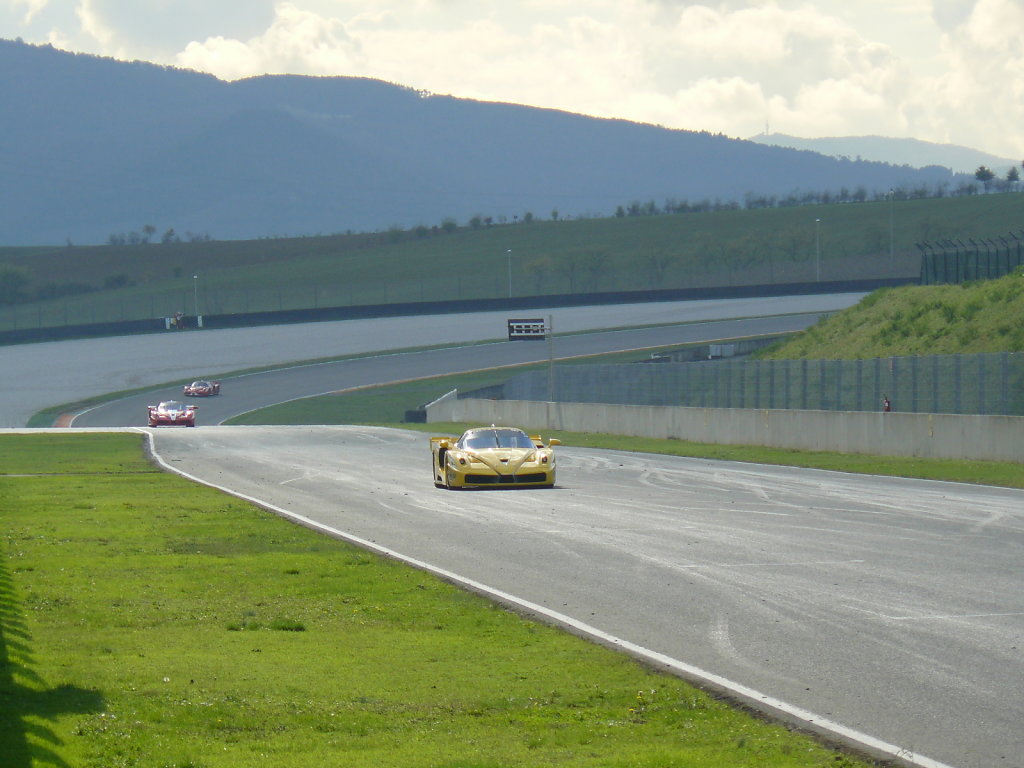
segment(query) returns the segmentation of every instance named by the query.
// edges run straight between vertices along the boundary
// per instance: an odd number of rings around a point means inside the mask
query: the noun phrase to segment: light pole
[[[820,225],[821,219],[817,217],[815,221],[816,225],[815,231],[816,237],[816,282],[820,282]]]
[[[201,327],[201,320],[198,302],[198,274],[193,274],[194,294],[194,307],[196,318],[197,328]]]
[[[511,298],[512,296],[512,273],[511,256],[512,250],[508,248],[507,253],[508,277],[508,297]]]
[[[889,193],[890,201],[890,266],[894,265],[894,190],[890,189]]]

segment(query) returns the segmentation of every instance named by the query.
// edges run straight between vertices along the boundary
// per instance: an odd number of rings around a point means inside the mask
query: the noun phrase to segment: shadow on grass
[[[47,724],[63,714],[103,711],[105,701],[99,692],[65,684],[51,688],[34,672],[28,632],[15,593],[11,575],[0,560],[0,750],[5,768],[28,768],[35,764],[71,768],[55,750],[64,743]]]

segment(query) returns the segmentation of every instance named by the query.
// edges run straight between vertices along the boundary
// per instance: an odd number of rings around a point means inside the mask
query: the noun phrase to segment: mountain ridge
[[[546,109],[436,95],[368,78],[267,75],[230,82],[205,74],[139,62],[124,62],[0,39],[0,99],[5,105],[5,120],[0,122],[0,193],[8,203],[0,209],[0,245],[104,243],[114,232],[137,231],[146,225],[229,240],[438,225],[448,218],[463,222],[476,215],[507,221],[531,213],[539,217],[609,215],[634,201],[712,200],[741,203],[746,195],[781,196],[802,192],[862,188],[871,196],[895,188],[937,188],[966,182],[944,167],[919,169],[867,161],[852,161],[711,134]]]
[[[1020,162],[1009,158],[1004,158],[982,151],[958,145],[931,142],[910,138],[893,138],[874,135],[856,136],[806,138],[777,133],[768,133],[750,137],[750,141],[761,144],[810,151],[836,158],[861,159],[898,165],[904,164],[919,168],[934,166],[947,168],[956,173],[973,174],[978,167],[983,165],[1001,175]]]

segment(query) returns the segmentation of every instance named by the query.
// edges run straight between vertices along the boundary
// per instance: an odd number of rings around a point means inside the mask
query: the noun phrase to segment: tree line
[[[108,236],[107,245],[114,246],[143,245],[152,243],[157,230],[152,224],[147,224],[139,231],[112,233]],[[188,232],[182,237],[171,226],[160,237],[158,243],[163,244],[169,244],[185,242],[193,243],[202,242],[210,242],[212,239],[209,234]]]

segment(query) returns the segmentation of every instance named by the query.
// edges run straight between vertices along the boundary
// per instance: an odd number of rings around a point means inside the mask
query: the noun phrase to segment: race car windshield
[[[534,448],[533,444],[526,434],[518,430],[486,430],[477,432],[464,436],[461,447],[472,450],[501,449],[517,448],[522,449]]]

